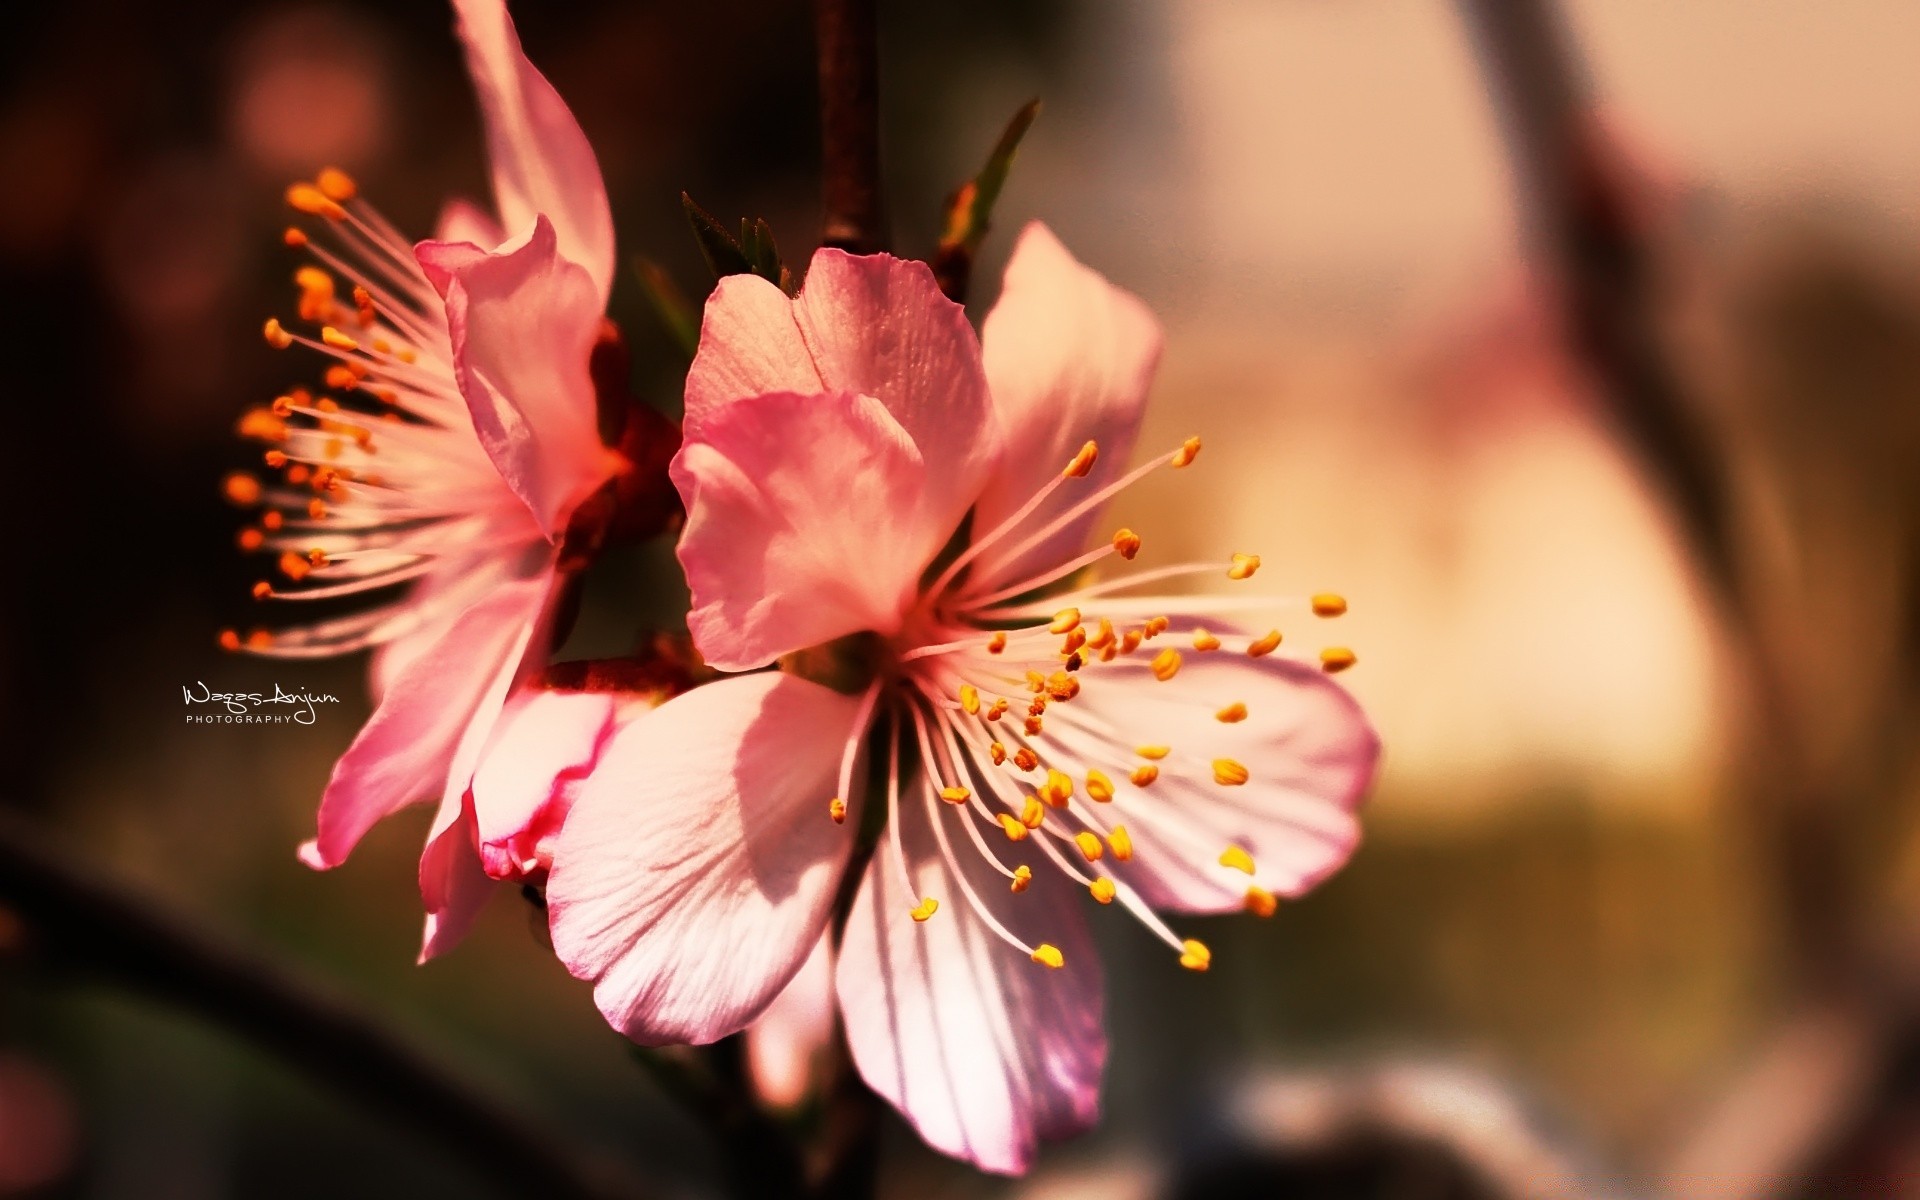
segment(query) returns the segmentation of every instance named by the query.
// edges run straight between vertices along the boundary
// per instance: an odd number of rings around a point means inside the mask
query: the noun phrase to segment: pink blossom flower
[[[1278,633],[1244,633],[1215,618],[1271,599],[1158,594],[1150,586],[1187,576],[1242,580],[1259,566],[1250,554],[1085,583],[1084,570],[1140,551],[1133,532],[1093,537],[1106,500],[1148,474],[1193,462],[1197,438],[1124,471],[1161,345],[1158,326],[1141,304],[1076,261],[1038,224],[1024,231],[981,339],[921,263],[821,250],[797,299],[756,277],[727,277],[712,296],[687,389],[686,441],[672,468],[689,516],[679,553],[692,589],[691,633],[710,665],[739,673],[672,699],[640,721],[617,723],[570,794],[571,810],[552,852],[548,892],[554,948],[616,1027],[641,1043],[708,1042],[748,1026],[787,989],[831,929],[843,885],[856,888],[834,961],[834,991],[856,1067],[937,1148],[998,1172],[1025,1170],[1038,1142],[1093,1123],[1105,1058],[1101,973],[1081,904],[1121,903],[1191,969],[1206,969],[1208,948],[1173,931],[1155,912],[1270,911],[1339,867],[1359,837],[1355,811],[1375,765],[1378,742],[1353,701],[1317,664],[1277,654]]]
[[[629,463],[602,444],[591,362],[616,261],[608,202],[592,149],[559,94],[525,58],[501,0],[455,0],[458,29],[483,112],[495,201],[491,212],[457,199],[445,208],[436,239],[411,246],[336,169],[288,190],[291,206],[318,221],[314,234],[293,227],[285,240],[317,260],[296,272],[302,333],[270,319],[265,336],[278,348],[299,343],[329,358],[323,396],[300,388],[246,417],[241,430],[270,444],[266,461],[281,477],[264,488],[248,475],[228,479],[234,498],[267,502],[261,527],[242,532],[242,546],[277,551],[283,582],[255,585],[260,599],[361,602],[353,611],[274,633],[224,634],[227,644],[281,657],[328,656],[374,646],[375,713],[336,766],[320,804],[317,835],[301,852],[316,869],[339,865],[371,825],[409,803],[437,796],[441,805],[421,867],[429,955],[460,935],[490,879],[518,879],[540,871],[559,816],[551,787],[531,797],[504,765],[468,789],[479,751],[490,737],[558,770],[577,745],[569,736],[611,716],[616,702],[604,695],[555,698],[552,710],[572,718],[550,730],[507,697],[545,652],[554,600],[567,575],[569,538],[591,537],[606,506],[588,503]]]

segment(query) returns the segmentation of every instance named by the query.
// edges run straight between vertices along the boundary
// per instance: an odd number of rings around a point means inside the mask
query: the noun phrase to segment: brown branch
[[[71,863],[17,818],[0,812],[0,914],[18,918],[20,950],[34,963],[122,986],[188,1013],[265,1051],[352,1101],[411,1128],[505,1191],[580,1200],[640,1196],[638,1188],[607,1163],[584,1163],[549,1135],[466,1084],[351,1004],[274,964],[197,930],[180,917]]]
[[[876,0],[814,0],[823,159],[823,244],[857,253],[870,253],[886,249],[889,244],[880,176],[877,27]]]

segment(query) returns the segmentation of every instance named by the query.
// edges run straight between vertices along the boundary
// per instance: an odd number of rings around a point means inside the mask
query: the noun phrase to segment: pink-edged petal
[[[416,801],[446,793],[463,744],[476,722],[490,727],[540,616],[549,586],[545,574],[533,578],[503,582],[460,613],[437,643],[420,649],[386,688],[370,720],[336,765],[319,805],[318,836],[303,850],[302,859],[318,869],[338,866],[373,823]]]
[[[597,308],[604,308],[616,267],[613,225],[603,179],[591,147],[568,107],[546,78],[526,59],[503,0],[454,0],[458,29],[482,112],[500,226],[517,237],[541,214],[557,229],[561,254],[584,269],[592,281]]]
[[[783,654],[863,630],[891,633],[899,627],[919,577],[952,530],[929,512],[930,465],[880,401],[853,394],[770,393],[740,400],[690,423],[670,472],[689,514],[678,549],[692,595],[689,629],[707,662],[725,671],[763,666]]]
[[[419,881],[426,915],[419,961],[423,963],[450,950],[466,936],[497,884],[483,872],[475,847],[474,824],[470,795],[449,789],[433,822],[419,868]]]
[[[958,858],[977,894],[1004,925],[1033,944],[1050,943],[1063,953],[1064,967],[1050,970],[997,938],[969,904],[944,868],[925,815],[903,808],[902,840],[917,895],[909,892],[884,843],[867,869],[843,938],[835,981],[852,1058],[869,1086],[893,1103],[932,1147],[989,1171],[1020,1174],[1029,1166],[1040,1140],[1070,1136],[1096,1123],[1106,1050],[1101,966],[1080,909],[1085,900],[1050,864],[1036,860],[1031,886],[1018,896],[956,830]],[[939,910],[922,924],[909,915],[923,894],[939,900]]]
[[[748,1068],[761,1101],[776,1107],[791,1107],[805,1098],[819,1061],[831,1042],[834,1026],[832,955],[828,938],[821,938],[803,966],[746,1033]]]
[[[420,265],[445,301],[457,382],[485,451],[507,484],[527,506],[548,538],[558,540],[575,506],[608,479],[614,462],[598,436],[595,394],[587,363],[602,320],[600,304],[587,273],[560,255],[553,225],[542,215],[525,241],[490,254],[463,243],[423,243],[415,249]]]
[[[575,976],[594,982],[596,1003],[611,1025],[642,1044],[707,1043],[740,1030],[760,1014],[801,967],[826,927],[858,819],[839,826],[826,816],[842,749],[854,730],[857,701],[793,676],[765,673],[710,682],[620,726],[580,788],[554,850],[547,895],[554,950]]]
[[[1316,667],[1276,656],[1254,659],[1231,651],[1193,652],[1175,630],[1131,659],[1101,665],[1083,674],[1083,689],[1071,703],[1048,710],[1045,755],[1051,764],[1083,780],[1089,767],[1103,771],[1114,784],[1112,803],[1093,806],[1100,821],[1125,824],[1134,846],[1133,861],[1113,867],[1153,907],[1195,912],[1239,910],[1251,884],[1281,896],[1299,896],[1344,864],[1360,840],[1358,809],[1378,763],[1379,740],[1351,695]],[[1129,779],[1139,745],[1171,746],[1153,782],[1138,788]],[[1146,653],[1164,643],[1183,651],[1182,664],[1173,679],[1160,682],[1146,666]],[[1228,758],[1246,767],[1249,779],[1236,787],[1216,782],[1213,763]],[[1218,861],[1230,845],[1245,851],[1256,867],[1252,875]],[[1245,720],[1222,723],[1217,714],[1237,703],[1246,706]]]
[[[1097,443],[1100,454],[1090,475],[1063,488],[1030,521],[1035,527],[1125,472],[1163,344],[1160,324],[1137,298],[1077,261],[1045,226],[1035,221],[1023,230],[1007,267],[1001,296],[983,324],[984,365],[994,404],[1007,435],[1006,449],[976,512],[976,529],[989,530],[1011,515],[1063,468],[1089,439]],[[996,573],[1016,580],[1071,558],[1085,547],[1096,510],[1003,565]]]
[[[474,772],[470,792],[479,858],[486,875],[498,880],[519,880],[542,876],[551,862],[552,849],[579,786],[595,766],[631,701],[616,692],[555,692],[526,689],[511,698],[496,725]]]
[[[434,227],[433,240],[438,242],[467,243],[479,247],[496,247],[506,240],[505,232],[494,215],[473,202],[456,197],[444,204]]]
[[[1000,452],[1001,430],[988,394],[978,341],[962,308],[942,295],[927,265],[883,255],[857,256],[826,248],[814,254],[801,294],[790,303],[775,285],[754,277],[730,276],[717,287],[706,308],[699,351],[686,381],[686,412],[692,422],[726,405],[761,393],[849,391],[879,399],[930,461],[938,461],[942,502],[937,518],[950,534],[979,494]]]

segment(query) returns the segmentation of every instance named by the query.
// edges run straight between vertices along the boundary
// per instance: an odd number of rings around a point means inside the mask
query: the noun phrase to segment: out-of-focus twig
[[[508,1192],[583,1200],[641,1196],[641,1190],[611,1163],[583,1161],[573,1150],[447,1072],[367,1014],[285,969],[203,932],[181,918],[75,864],[15,817],[0,812],[0,911],[12,911],[20,927],[18,952],[36,965],[105,981],[182,1010],[225,1032],[243,1038],[306,1075],[431,1140],[459,1161]]]
[[[800,1200],[807,1195],[799,1153],[787,1131],[759,1107],[746,1074],[744,1058],[745,1034],[737,1034],[701,1048],[634,1048],[635,1057],[665,1091],[702,1122],[716,1140],[722,1174],[730,1193],[745,1200]]]
[[[871,253],[888,247],[880,172],[877,23],[876,0],[814,0],[821,112],[823,197],[823,244],[857,253]]]

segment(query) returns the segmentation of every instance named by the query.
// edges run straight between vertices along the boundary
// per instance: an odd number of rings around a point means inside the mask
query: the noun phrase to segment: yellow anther
[[[1133,847],[1130,836],[1124,825],[1114,825],[1108,836],[1108,845],[1117,861],[1130,861],[1133,854]]]
[[[346,215],[345,209],[336,201],[325,194],[320,188],[308,183],[296,183],[288,188],[286,194],[287,203],[297,211],[319,216],[335,221],[343,220]]]
[[[1098,802],[1110,802],[1114,797],[1113,785],[1109,777],[1097,769],[1090,769],[1087,774],[1086,789],[1089,799]]]
[[[357,186],[352,178],[338,168],[328,167],[320,171],[315,182],[318,188],[328,199],[338,202],[344,202],[353,198],[357,193]]]
[[[294,551],[289,550],[282,553],[278,561],[279,569],[292,580],[299,581],[309,574],[313,568],[308,559]]]
[[[1063,701],[1071,700],[1080,690],[1079,681],[1072,675],[1064,671],[1058,671],[1048,678],[1047,685],[1047,694],[1056,700]]]
[[[1111,879],[1103,877],[1094,879],[1089,886],[1089,892],[1096,901],[1103,905],[1109,904],[1113,901],[1116,889]]]
[[[1064,634],[1078,626],[1081,620],[1081,611],[1077,608],[1069,607],[1058,612],[1053,618],[1049,626],[1049,632],[1056,635]]]
[[[1068,632],[1062,646],[1061,651],[1062,655],[1070,655],[1087,644],[1088,638],[1084,626],[1078,626]]]
[[[1022,821],[1011,814],[1003,813],[997,815],[997,821],[1009,839],[1013,841],[1023,841],[1029,836],[1031,831]]]
[[[1257,658],[1265,656],[1277,649],[1281,642],[1282,638],[1281,632],[1276,629],[1270,631],[1265,635],[1249,644],[1247,652],[1250,657]]]
[[[1163,615],[1149,618],[1144,627],[1144,636],[1150,639],[1167,630],[1170,626],[1170,620]]]
[[[1152,661],[1151,670],[1157,680],[1165,682],[1172,679],[1180,668],[1182,659],[1179,652],[1169,647],[1159,652]]]
[[[1311,596],[1311,606],[1315,616],[1326,617],[1335,617],[1345,614],[1348,606],[1344,597],[1331,593],[1320,593]]]
[[[1158,761],[1166,758],[1171,752],[1171,747],[1163,744],[1149,744],[1136,747],[1136,752],[1140,757]]]
[[[284,441],[287,435],[287,426],[283,417],[266,408],[253,408],[246,412],[239,423],[237,430],[240,436],[261,441],[274,442]]]
[[[1135,768],[1130,774],[1129,779],[1134,786],[1143,788],[1151,784],[1159,777],[1159,766],[1149,763]]]
[[[284,522],[284,515],[277,510],[269,510],[261,515],[261,525],[267,530],[277,530],[281,528]]]
[[[310,501],[307,506],[307,512],[310,519],[315,520],[322,520],[328,515],[328,509],[324,502],[317,498]]]
[[[284,349],[289,347],[294,339],[282,326],[276,318],[270,318],[265,321],[263,332],[266,342],[275,349]]]
[[[997,698],[986,712],[986,719],[990,721],[996,721],[1001,719],[1009,709],[1010,705],[1008,700],[1004,698]]]
[[[1222,866],[1241,871],[1250,876],[1255,873],[1255,865],[1251,857],[1243,848],[1236,846],[1228,846],[1220,855],[1218,861]]]
[[[297,227],[288,226],[283,233],[282,238],[284,245],[293,248],[305,247],[309,240],[305,232]]]
[[[1065,807],[1069,802],[1074,790],[1074,785],[1071,778],[1057,769],[1048,768],[1046,781],[1038,788],[1038,796],[1054,807]]]
[[[236,630],[226,629],[220,632],[218,636],[218,643],[222,649],[230,652],[239,650],[241,646],[241,640]]]
[[[937,900],[931,897],[924,897],[920,903],[910,910],[910,914],[916,922],[923,922],[927,920],[938,910],[939,904]]]
[[[223,493],[228,500],[236,505],[247,506],[257,503],[261,496],[261,485],[255,477],[244,472],[232,472],[225,477],[222,486]]]
[[[1237,723],[1245,720],[1249,714],[1244,702],[1235,702],[1215,712],[1216,720],[1225,723]]]
[[[1110,662],[1118,655],[1118,646],[1114,644],[1110,644],[1099,651],[1099,657],[1101,662]]]
[[[1037,767],[1039,761],[1037,755],[1030,748],[1022,747],[1014,753],[1014,762],[1017,768],[1023,771],[1031,771]]]
[[[970,790],[962,786],[955,785],[942,788],[939,794],[944,801],[954,804],[965,804],[971,797]]]
[[[1087,648],[1094,650],[1102,650],[1114,644],[1116,640],[1114,628],[1110,620],[1106,618],[1101,618],[1095,634],[1088,638],[1086,644]]]
[[[1131,529],[1123,527],[1115,532],[1112,538],[1112,547],[1123,559],[1132,560],[1138,553],[1142,545],[1142,538]]]
[[[1211,957],[1210,951],[1206,945],[1196,939],[1186,939],[1183,943],[1183,951],[1179,960],[1180,965],[1191,970],[1204,972],[1209,968]]]
[[[327,346],[344,351],[354,351],[358,349],[358,343],[354,340],[331,326],[324,326],[321,331],[321,339]]]
[[[1231,563],[1226,574],[1233,580],[1244,580],[1252,576],[1258,569],[1261,564],[1260,556],[1256,555],[1235,553],[1231,557]]]
[[[285,478],[288,483],[296,486],[306,483],[312,473],[306,465],[297,463],[288,468]]]
[[[240,549],[244,551],[254,551],[260,549],[264,543],[264,535],[260,529],[250,527],[241,530],[238,535],[237,542]]]
[[[1005,763],[1008,757],[1004,744],[994,740],[989,747],[990,756],[994,765],[1001,765]]]
[[[1239,786],[1245,784],[1249,778],[1248,768],[1234,759],[1220,758],[1212,762],[1214,781],[1224,786]]]
[[[1173,467],[1181,468],[1190,464],[1201,450],[1201,439],[1196,436],[1187,439],[1179,450],[1172,455],[1170,462]]]
[[[1005,650],[1007,643],[1007,634],[1003,631],[996,631],[988,640],[987,647],[988,653],[999,654]]]
[[[1015,893],[1020,893],[1025,891],[1030,883],[1032,876],[1031,869],[1025,865],[1018,865],[1014,870],[1010,883],[1010,890]]]
[[[1035,738],[1041,734],[1043,727],[1043,722],[1041,717],[1037,715],[1030,715],[1025,719],[1024,728],[1027,735]]]
[[[1076,834],[1074,840],[1076,845],[1086,860],[1090,862],[1097,861],[1103,856],[1103,846],[1098,836],[1089,831],[1083,831]]]
[[[1120,643],[1119,651],[1123,654],[1129,654],[1138,649],[1144,638],[1144,632],[1139,629],[1130,629],[1123,636]]]
[[[328,368],[324,375],[324,381],[328,387],[344,391],[352,390],[359,386],[359,377],[349,367],[337,364]]]
[[[963,710],[970,715],[978,714],[981,706],[977,688],[971,684],[962,684],[959,689],[958,696]]]
[[[265,650],[273,644],[273,637],[267,630],[255,628],[246,635],[245,643],[248,649],[259,651]]]
[[[828,813],[832,821],[836,824],[844,824],[847,813],[847,805],[845,799],[836,797],[830,800],[828,807]]]
[[[324,550],[316,547],[308,550],[307,559],[310,565],[316,568],[326,566],[329,560]]]
[[[251,590],[252,597],[257,600],[266,598],[272,594],[272,585],[266,581],[259,581],[254,584]]]
[[[1343,647],[1330,647],[1321,651],[1320,656],[1321,665],[1327,673],[1338,673],[1346,670],[1357,664],[1357,657],[1351,649]]]
[[[1042,943],[1032,953],[1031,957],[1033,962],[1047,967],[1051,969],[1058,969],[1064,967],[1064,960],[1061,950],[1049,943]]]
[[[1037,796],[1026,796],[1020,820],[1022,824],[1030,829],[1038,829],[1044,821],[1045,808]]]
[[[1206,629],[1195,629],[1192,638],[1192,643],[1196,651],[1205,652],[1216,650],[1220,647],[1221,643],[1219,638]]]
[[[1098,458],[1098,447],[1094,441],[1088,440],[1064,469],[1062,477],[1069,478],[1084,477],[1090,472]]]
[[[1028,690],[1037,694],[1045,691],[1046,683],[1045,676],[1041,673],[1032,669],[1025,671],[1025,677]]]
[[[1250,886],[1246,891],[1244,904],[1246,911],[1263,918],[1273,916],[1277,909],[1277,898],[1269,890],[1256,886]]]

